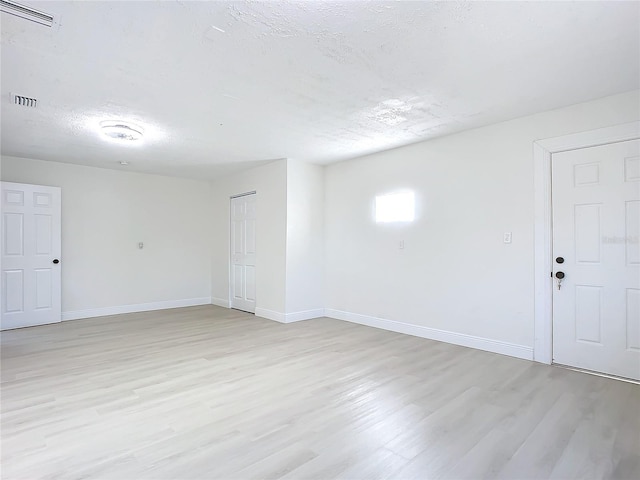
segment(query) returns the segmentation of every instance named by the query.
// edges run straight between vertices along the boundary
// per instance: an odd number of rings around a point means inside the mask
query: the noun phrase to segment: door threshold
[[[640,385],[640,381],[633,379],[625,377],[613,375],[581,368],[575,367],[570,366],[557,363],[552,363],[552,366],[587,374],[621,381],[638,385]]]
[[[243,312],[243,313],[247,313],[255,315],[255,312],[248,311],[237,307],[229,307],[232,309]]]

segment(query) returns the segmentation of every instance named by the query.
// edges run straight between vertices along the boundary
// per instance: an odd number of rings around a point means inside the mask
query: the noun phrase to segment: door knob
[[[55,258],[57,259],[54,259],[52,263],[54,264],[58,264],[59,263],[59,259]]]
[[[560,280],[562,280],[565,276],[564,272],[560,271],[558,271],[557,273],[556,271],[555,277]]]
[[[556,260],[557,263],[560,264],[564,263],[564,258],[562,257],[557,257]]]

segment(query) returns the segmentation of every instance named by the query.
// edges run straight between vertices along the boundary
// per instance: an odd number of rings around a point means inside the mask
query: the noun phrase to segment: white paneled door
[[[640,380],[640,140],[622,142],[552,154],[553,254],[553,362],[627,378]]]
[[[61,321],[61,188],[4,182],[1,183],[2,216],[1,255],[1,288],[0,325],[3,330],[59,322]]]
[[[231,283],[230,287],[231,299],[231,307],[248,312],[254,313],[256,300],[256,273],[255,269],[256,261],[256,193],[231,198]]]

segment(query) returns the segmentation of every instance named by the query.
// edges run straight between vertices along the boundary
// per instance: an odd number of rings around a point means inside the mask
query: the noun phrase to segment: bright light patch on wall
[[[413,191],[376,196],[376,202],[375,217],[377,223],[402,222],[412,222],[415,217],[415,200]]]

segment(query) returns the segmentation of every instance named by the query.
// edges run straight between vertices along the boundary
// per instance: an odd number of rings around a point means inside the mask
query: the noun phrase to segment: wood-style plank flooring
[[[219,307],[203,306],[68,322],[1,333],[2,479],[282,479],[583,478],[640,478],[640,389],[637,385],[334,320],[320,319],[285,325]]]

